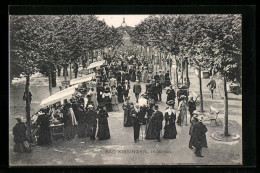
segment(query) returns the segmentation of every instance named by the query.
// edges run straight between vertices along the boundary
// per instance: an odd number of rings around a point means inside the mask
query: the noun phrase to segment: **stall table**
[[[64,136],[64,124],[52,124],[50,125],[51,135],[51,139],[53,142],[53,138],[56,136],[60,136],[61,134],[63,138]]]

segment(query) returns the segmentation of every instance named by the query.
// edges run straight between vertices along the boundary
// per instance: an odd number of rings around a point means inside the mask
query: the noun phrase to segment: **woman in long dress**
[[[179,98],[181,98],[181,103],[180,101],[178,109],[179,113],[179,116],[177,122],[177,124],[182,126],[183,125],[187,126],[188,125],[187,122],[187,107],[186,100],[186,96],[183,95]]]
[[[102,94],[103,102],[104,104],[107,112],[109,112],[113,111],[112,108],[111,99],[112,95],[111,95],[109,87],[108,89],[107,87],[104,91],[103,96]]]
[[[174,106],[174,101],[172,100],[171,99],[168,103],[169,106],[170,107],[165,110],[165,121],[164,134],[163,138],[166,139],[176,139],[177,132],[175,124],[176,116],[176,111],[174,109],[173,104]]]
[[[116,89],[117,89],[118,95],[118,102],[120,103],[124,102],[123,97],[123,88],[121,84],[122,83],[118,83],[118,85]]]
[[[107,118],[109,117],[107,111],[106,112],[103,108],[103,106],[99,106],[98,109],[98,129],[97,138],[98,136],[99,140],[103,140],[110,139],[110,132]]]
[[[143,82],[146,83],[148,82],[148,73],[147,69],[144,69],[143,72]]]
[[[122,107],[124,111],[124,127],[128,127],[133,126],[132,117],[130,116],[131,112],[131,110],[132,110],[134,106],[132,102],[130,102],[130,97],[127,97],[126,101],[124,102]]]
[[[88,95],[92,96],[91,97],[91,101],[93,101],[93,105],[96,109],[98,105],[97,98],[97,94],[94,89],[95,88],[91,88],[89,92],[88,91]]]
[[[71,106],[70,103],[67,103],[64,108],[63,118],[64,128],[64,137],[66,140],[70,140],[74,138],[74,132],[73,127],[72,116],[70,110]]]
[[[50,116],[48,114],[48,109],[43,109],[41,110],[43,113],[39,115],[36,121],[36,124],[40,126],[39,130],[39,134],[38,143],[40,145],[47,145],[51,143],[51,139],[50,122]]]
[[[115,86],[112,86],[111,97],[111,102],[113,111],[119,111],[118,104],[118,95],[117,97],[118,93]]]

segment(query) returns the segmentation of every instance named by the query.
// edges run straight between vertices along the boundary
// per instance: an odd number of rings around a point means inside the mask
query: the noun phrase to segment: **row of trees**
[[[187,56],[199,70],[199,75],[202,69],[206,69],[220,74],[223,78],[224,87],[225,123],[224,134],[228,136],[228,99],[226,85],[226,81],[235,81],[241,84],[242,76],[242,62],[241,54],[242,54],[241,15],[235,15],[230,15],[153,15],[149,17],[136,26],[134,31],[131,34],[131,41],[136,44],[140,45],[147,49],[151,50],[155,49],[166,54],[171,54],[176,62],[176,76],[179,67],[178,64],[183,64],[177,62],[182,62]],[[200,99],[202,102],[202,90],[200,90]],[[203,106],[201,101],[201,111],[203,111]],[[177,78],[177,85],[178,83],[178,76]]]
[[[51,82],[53,77],[54,77],[52,71],[56,69],[59,65],[65,67],[70,66],[71,70],[71,64],[76,62],[81,59],[84,63],[92,56],[94,51],[109,48],[113,50],[122,45],[123,41],[122,38],[122,34],[118,33],[114,27],[107,26],[105,22],[98,20],[96,16],[90,15],[87,16],[83,15],[59,15],[55,16],[51,15],[29,15],[25,16],[10,16],[10,68],[10,79],[24,75],[26,79],[25,95],[29,97],[30,76],[38,71],[49,76],[49,86],[50,96],[52,93],[52,86]],[[26,97],[26,114],[28,127],[30,127],[30,98]],[[28,130],[30,133],[30,128]]]

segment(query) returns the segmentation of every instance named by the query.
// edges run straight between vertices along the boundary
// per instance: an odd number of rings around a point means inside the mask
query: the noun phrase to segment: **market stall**
[[[56,103],[65,99],[70,99],[75,92],[75,89],[78,88],[78,85],[75,85],[60,91],[54,94],[43,100],[42,101],[40,105],[43,107],[48,106],[52,104]]]

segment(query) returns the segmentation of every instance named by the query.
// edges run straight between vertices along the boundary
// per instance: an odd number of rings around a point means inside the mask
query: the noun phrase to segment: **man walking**
[[[201,155],[201,151],[203,147],[208,148],[207,144],[206,135],[207,130],[206,126],[202,123],[203,119],[203,116],[201,115],[194,115],[194,119],[195,117],[197,120],[197,122],[193,123],[192,133],[192,137],[190,142],[191,142],[189,146],[190,146],[190,149],[193,145],[195,148],[195,155],[198,157],[204,157]]]
[[[134,137],[134,142],[137,143],[135,142],[139,141],[139,137],[141,122],[141,114],[140,107],[137,103],[135,107],[135,108],[132,110],[131,115],[133,119],[133,123]]]
[[[130,86],[127,80],[125,80],[125,82],[123,86],[123,92],[124,98],[126,101],[127,96],[128,97]]]
[[[133,89],[134,94],[135,92],[136,102],[137,103],[138,103],[139,95],[141,92],[141,87],[140,82],[138,79],[137,82],[134,86]]]
[[[207,85],[207,88],[208,86],[211,93],[211,99],[213,99],[213,94],[214,90],[216,87],[216,82],[213,78],[213,76],[210,77],[210,81]]]

